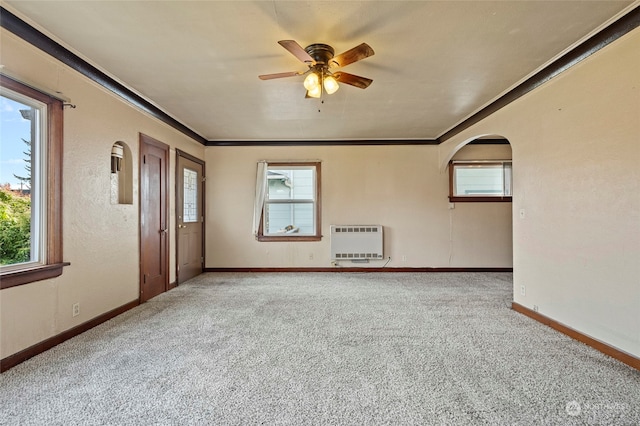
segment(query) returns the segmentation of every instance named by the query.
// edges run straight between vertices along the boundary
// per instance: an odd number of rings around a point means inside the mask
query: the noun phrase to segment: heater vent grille
[[[383,259],[383,226],[379,225],[331,225],[331,258],[337,260],[354,260],[377,259]]]

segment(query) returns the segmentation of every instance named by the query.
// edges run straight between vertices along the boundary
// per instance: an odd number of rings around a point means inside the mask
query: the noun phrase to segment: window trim
[[[449,163],[449,202],[512,202],[512,195],[495,195],[495,196],[483,194],[484,195],[468,195],[464,196],[458,195],[454,195],[454,180],[455,174],[454,170],[456,165],[485,165],[489,166],[502,165],[506,163],[512,163],[512,160],[475,160],[477,161],[469,160],[451,160]]]
[[[292,234],[276,235],[264,235],[264,209],[266,201],[262,207],[258,232],[256,239],[262,242],[305,242],[320,241],[322,237],[321,232],[321,162],[317,161],[312,161],[308,162],[303,161],[299,162],[266,162],[268,171],[268,167],[315,167],[315,173],[316,192],[315,197],[315,231],[314,235],[296,235]]]
[[[8,77],[0,74],[0,86],[34,99],[47,105],[47,133],[44,142],[47,147],[46,163],[43,167],[46,173],[46,223],[46,239],[41,243],[46,244],[44,252],[45,256],[41,265],[31,265],[6,271],[0,271],[0,290],[60,276],[64,267],[70,264],[63,261],[62,219],[63,123],[63,102],[60,100]]]

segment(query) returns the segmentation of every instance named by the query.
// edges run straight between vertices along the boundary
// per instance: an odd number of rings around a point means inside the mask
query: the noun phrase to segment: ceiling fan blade
[[[363,43],[355,47],[332,58],[329,65],[332,68],[339,67],[343,67],[350,64],[355,62],[366,58],[375,54],[372,48],[366,43]]]
[[[301,61],[308,64],[315,65],[315,61],[296,41],[292,40],[282,40],[277,42]]]
[[[291,77],[300,75],[304,74],[301,72],[296,71],[292,72],[277,73],[273,74],[261,75],[257,76],[262,80],[266,80],[282,78]]]
[[[347,73],[341,72],[336,72],[332,74],[338,82],[354,86],[362,89],[366,89],[374,80],[367,78]]]

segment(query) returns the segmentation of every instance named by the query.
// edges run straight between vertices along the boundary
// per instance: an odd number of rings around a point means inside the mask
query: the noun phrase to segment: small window
[[[199,218],[198,209],[198,171],[184,167],[183,176],[183,217],[182,219],[183,223],[197,223]]]
[[[61,210],[62,144],[62,102],[45,94],[4,76],[0,76],[0,99],[2,103],[0,133],[0,160],[2,164],[0,200],[0,288],[6,288],[61,275],[64,264],[62,260]]]
[[[512,202],[512,161],[452,161],[449,166],[450,176],[450,188],[449,201],[454,202]]]
[[[320,187],[319,183],[320,175],[320,163],[267,163],[264,202],[261,214],[262,218],[258,232],[258,241],[315,241],[320,239]]]

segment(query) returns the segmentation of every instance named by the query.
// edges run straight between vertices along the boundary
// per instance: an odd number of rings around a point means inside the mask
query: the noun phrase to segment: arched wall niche
[[[133,178],[132,155],[130,148],[125,142],[117,141],[111,147],[109,162],[108,161],[111,179],[111,204],[133,204]]]

